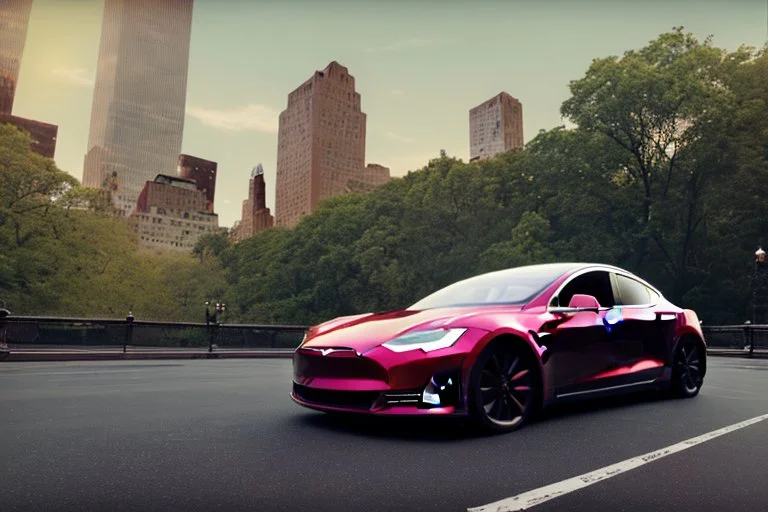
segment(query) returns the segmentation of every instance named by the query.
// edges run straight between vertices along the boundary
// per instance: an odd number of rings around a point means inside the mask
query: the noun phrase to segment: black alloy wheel
[[[704,361],[701,347],[697,341],[692,339],[682,339],[676,354],[673,369],[673,392],[677,395],[686,398],[694,397],[698,394],[703,383],[703,370]]]
[[[522,426],[535,408],[538,396],[537,373],[535,363],[530,356],[513,345],[495,343],[486,347],[479,357],[473,371],[471,384],[472,398],[472,414],[475,421],[486,430],[493,432],[506,432],[518,429]]]

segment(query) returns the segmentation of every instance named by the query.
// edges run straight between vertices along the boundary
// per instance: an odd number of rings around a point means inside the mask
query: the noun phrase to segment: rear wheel
[[[520,428],[533,412],[538,402],[539,390],[537,368],[535,360],[527,351],[510,343],[495,342],[485,348],[480,355],[473,369],[470,381],[470,404],[472,418],[477,426],[486,431],[495,432],[508,432]]]
[[[696,396],[699,392],[703,383],[704,359],[705,355],[700,345],[697,340],[690,338],[685,338],[681,340],[680,345],[676,352],[673,367],[672,391],[674,395],[685,398],[690,398]]]

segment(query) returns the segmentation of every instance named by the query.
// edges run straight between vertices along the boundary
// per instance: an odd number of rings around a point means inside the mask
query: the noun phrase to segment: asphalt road
[[[9,363],[0,365],[0,511],[176,510],[182,511],[462,511],[568,479],[768,412],[768,361],[712,357],[702,393],[693,400],[660,400],[648,395],[555,409],[515,434],[476,438],[459,424],[436,421],[401,421],[341,420],[301,408],[290,401],[290,360],[210,360],[134,362]],[[536,506],[533,511],[768,510],[768,421],[762,421]]]

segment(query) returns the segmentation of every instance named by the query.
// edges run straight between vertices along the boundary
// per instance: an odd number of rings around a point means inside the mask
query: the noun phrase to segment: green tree
[[[220,232],[216,233],[206,234],[199,237],[193,249],[193,254],[202,261],[210,257],[219,257],[225,250],[231,246],[231,238],[228,233]]]
[[[579,129],[605,137],[627,156],[625,171],[628,184],[637,190],[641,199],[637,216],[640,224],[633,243],[634,267],[652,273],[657,280],[671,280],[670,297],[676,300],[681,299],[691,284],[689,276],[693,253],[705,237],[704,228],[707,212],[703,199],[714,169],[704,158],[710,151],[699,143],[731,106],[732,96],[725,84],[729,74],[752,55],[746,48],[732,53],[713,47],[710,39],[701,42],[680,27],[659,37],[643,48],[626,52],[624,56],[595,59],[583,78],[570,83],[572,96],[562,105],[562,113],[576,123]]]
[[[0,129],[0,226],[3,230],[2,241],[4,246],[24,247],[35,237],[57,230],[56,217],[50,214],[55,204],[56,199],[65,194],[68,189],[76,185],[77,181],[70,175],[57,169],[53,161],[36,154],[30,150],[30,138],[28,134],[9,124],[1,124]]]

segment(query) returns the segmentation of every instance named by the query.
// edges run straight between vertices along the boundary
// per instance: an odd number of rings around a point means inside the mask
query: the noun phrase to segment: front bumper
[[[290,396],[298,404],[311,409],[323,411],[393,416],[401,416],[438,415],[461,416],[466,414],[464,408],[456,405],[440,406],[421,403],[421,393],[417,390],[409,390],[393,392],[374,392],[319,390],[299,385],[294,383]]]
[[[293,361],[293,388],[290,396],[298,404],[316,410],[382,415],[466,415],[466,379],[472,358],[472,350],[486,333],[480,330],[468,330],[454,346],[426,353],[420,350],[396,353],[379,345],[361,355],[352,350],[329,351],[325,356],[316,350],[296,349]]]

